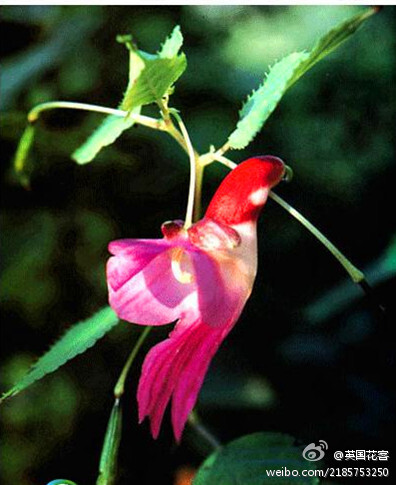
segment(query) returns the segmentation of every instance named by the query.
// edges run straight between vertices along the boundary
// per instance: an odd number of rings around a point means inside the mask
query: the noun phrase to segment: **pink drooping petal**
[[[168,339],[153,347],[146,357],[143,367],[138,389],[139,417],[141,422],[146,416],[150,416],[152,436],[156,439],[167,404],[172,397],[172,420],[175,437],[179,440],[189,414],[195,403],[211,360],[223,340],[237,320],[250,293],[250,288],[239,283],[225,284],[224,275],[218,267],[218,263],[211,256],[200,251],[191,251],[189,254],[193,262],[198,295],[198,308],[196,313],[187,314],[179,320]]]
[[[142,421],[146,416],[150,416],[151,431],[154,438],[157,438],[164,413],[177,381],[177,377],[182,370],[186,360],[191,355],[189,350],[191,344],[190,337],[193,332],[193,327],[186,326],[182,331],[175,329],[169,338],[153,347],[147,355],[144,362],[137,395],[139,407],[139,421]]]
[[[139,418],[141,422],[146,416],[150,417],[152,436],[157,438],[166,407],[172,396],[172,420],[175,437],[179,441],[189,414],[196,401],[198,393],[211,360],[218,347],[234,323],[223,329],[214,329],[199,321],[191,323],[180,321],[168,339],[153,347],[147,355],[143,367],[138,389]]]
[[[191,341],[188,350],[188,356],[185,361],[183,368],[178,375],[172,398],[172,409],[171,414],[174,433],[176,440],[180,441],[187,419],[197,400],[198,394],[202,386],[207,370],[214,355],[217,351],[220,345],[233,326],[236,321],[231,321],[226,327],[214,329],[203,323],[198,323],[194,329],[194,334],[190,337]]]

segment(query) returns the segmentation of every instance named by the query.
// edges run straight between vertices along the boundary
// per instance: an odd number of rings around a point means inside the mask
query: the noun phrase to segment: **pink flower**
[[[270,189],[282,179],[286,167],[280,159],[270,156],[250,158],[239,165],[223,181],[216,192],[207,210],[205,217],[186,230],[182,221],[167,222],[162,225],[163,239],[124,239],[111,242],[108,249],[114,256],[108,261],[107,274],[110,304],[120,318],[137,324],[157,326],[177,321],[175,327],[166,340],[153,347],[146,356],[143,366],[137,394],[140,423],[147,415],[150,419],[152,436],[157,438],[167,403],[172,399],[171,417],[175,436],[179,441],[189,414],[194,406],[210,362],[215,353],[238,319],[251,292],[257,269],[257,245],[256,224],[258,216],[267,199]]]

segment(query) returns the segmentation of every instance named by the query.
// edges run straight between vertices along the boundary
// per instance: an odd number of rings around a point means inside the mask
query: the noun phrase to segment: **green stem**
[[[192,225],[193,219],[194,209],[194,205],[196,190],[197,184],[196,186],[197,166],[197,161],[193,147],[187,130],[179,114],[174,110],[171,113],[176,119],[178,123],[185,142],[190,162],[190,179],[189,186],[188,199],[184,226],[186,230]]]
[[[205,427],[194,409],[190,414],[188,418],[188,422],[215,450],[220,448],[221,444],[219,440]]]
[[[42,112],[54,109],[68,109],[88,111],[111,115],[122,117],[127,117],[142,125],[155,129],[162,130],[166,129],[162,120],[149,117],[142,115],[134,114],[127,111],[90,104],[64,101],[54,101],[52,102],[45,102],[34,107],[29,113],[27,118],[28,118],[29,123],[33,123],[37,121]]]
[[[195,201],[194,205],[193,220],[194,222],[198,221],[201,217],[202,205],[202,188],[204,172],[205,166],[199,163],[199,158],[196,163],[196,175],[195,179],[196,179],[194,199]]]
[[[114,395],[117,400],[124,394],[125,381],[131,366],[137,354],[152,328],[151,326],[146,326],[143,331],[139,337],[128,358],[124,366],[117,382],[114,388]]]
[[[271,191],[268,196],[280,205],[291,215],[295,218],[315,236],[331,253],[335,257],[348,273],[354,282],[360,284],[365,280],[364,274],[349,261],[328,238],[299,212],[279,196]]]

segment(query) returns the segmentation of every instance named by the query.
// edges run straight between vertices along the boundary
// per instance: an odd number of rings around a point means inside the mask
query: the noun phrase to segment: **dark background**
[[[122,237],[158,237],[161,222],[184,217],[188,183],[188,160],[172,139],[143,127],[133,128],[87,166],[77,166],[69,157],[101,121],[101,115],[59,110],[43,115],[31,156],[31,191],[19,186],[11,167],[13,153],[24,126],[26,113],[39,102],[63,99],[117,107],[127,83],[128,61],[126,49],[115,41],[116,34],[133,32],[140,48],[154,53],[176,24],[181,24],[189,67],[176,86],[170,105],[180,109],[195,146],[202,151],[221,146],[234,127],[243,98],[260,84],[268,65],[293,51],[311,47],[316,39],[331,27],[360,9],[348,6],[286,7],[246,6],[119,7],[91,6],[2,6],[1,138],[2,208],[1,223],[2,387],[6,391],[45,350],[70,326],[106,304],[105,267],[108,241]],[[325,439],[331,450],[390,450],[395,429],[395,352],[393,335],[396,261],[395,208],[395,7],[389,7],[370,19],[353,38],[308,73],[290,90],[255,141],[245,150],[228,154],[236,163],[257,153],[281,156],[294,170],[294,181],[276,190],[327,234],[368,276],[377,299],[387,307],[387,318],[382,318],[375,304],[347,279],[341,267],[310,234],[270,200],[259,225],[259,271],[254,290],[240,320],[214,360],[199,399],[198,410],[204,422],[222,442],[256,431],[281,431],[295,436],[303,445]],[[1,407],[3,484],[42,485],[55,478],[69,478],[81,485],[94,483],[104,433],[112,402],[112,388],[140,330],[123,322],[93,348]],[[165,337],[171,327],[154,330],[131,373],[124,401],[124,424],[118,484],[174,484],[176,473],[186,466],[197,467],[209,450],[190,428],[178,448],[174,443],[167,415],[158,441],[152,441],[147,424],[138,427],[135,393],[143,355],[151,345]],[[204,206],[227,171],[223,166],[211,166],[205,173]],[[367,466],[367,462],[333,462],[329,451],[329,466]],[[392,467],[393,458],[373,465]]]

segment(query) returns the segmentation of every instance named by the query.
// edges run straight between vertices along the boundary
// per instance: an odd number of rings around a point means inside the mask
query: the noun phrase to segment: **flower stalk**
[[[175,117],[178,123],[185,142],[186,147],[190,162],[190,176],[188,198],[186,213],[185,219],[184,228],[187,229],[191,226],[193,222],[194,208],[194,204],[196,192],[197,182],[197,158],[187,130],[184,123],[176,110],[171,110],[171,114]]]
[[[193,427],[196,432],[206,440],[213,449],[217,450],[222,446],[220,442],[216,436],[214,436],[212,432],[208,430],[206,426],[202,422],[195,410],[193,410],[190,414],[188,419],[188,423]]]
[[[152,328],[151,326],[146,326],[143,331],[139,337],[128,358],[124,366],[116,384],[114,388],[114,396],[116,399],[120,399],[124,393],[125,383],[128,374],[132,364],[134,361],[141,347],[146,339]]]
[[[306,228],[325,246],[344,268],[352,279],[354,283],[361,284],[365,279],[364,274],[346,258],[336,246],[320,231],[298,211],[279,196],[272,191],[271,190],[269,197],[276,202],[282,207],[291,215],[296,219]]]

